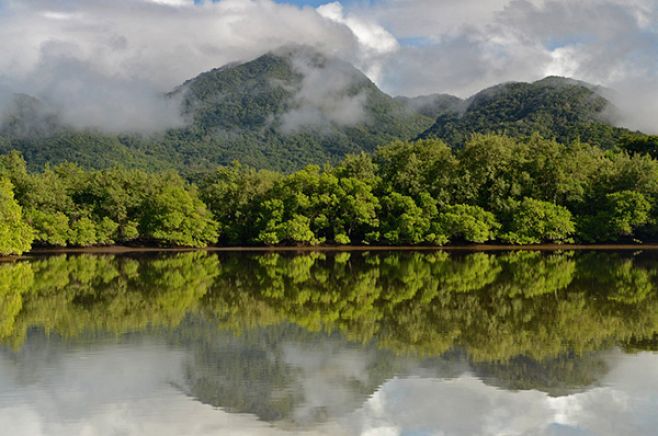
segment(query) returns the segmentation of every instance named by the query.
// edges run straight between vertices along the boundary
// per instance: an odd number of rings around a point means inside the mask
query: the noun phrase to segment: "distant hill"
[[[81,131],[65,126],[37,100],[28,96],[17,96],[13,111],[0,126],[0,152],[17,149],[23,152],[32,167],[69,160],[91,167],[122,165],[154,167],[170,167],[186,170],[201,169],[238,160],[255,166],[283,170],[292,170],[310,163],[335,162],[348,153],[373,150],[377,146],[395,139],[412,139],[429,127],[435,118],[422,115],[384,93],[362,73],[350,64],[324,55],[307,47],[288,47],[269,53],[249,62],[232,64],[206,72],[184,83],[167,96],[181,100],[181,110],[187,126],[148,136],[129,134],[113,135],[90,131]]]
[[[56,113],[41,101],[31,96],[19,94],[10,102],[6,115],[0,114],[0,154],[15,150],[20,150],[31,169],[39,169],[46,163],[75,162],[87,168],[104,168],[114,166],[138,167],[155,169],[172,168],[173,166],[144,151],[149,147],[135,147],[135,142],[145,141],[138,136],[104,134],[96,131],[74,129],[61,122]],[[143,142],[151,144],[151,140]]]
[[[182,152],[184,159],[191,162],[208,161],[215,163],[227,163],[236,159],[256,166],[283,169],[296,168],[304,164],[334,161],[348,153],[373,150],[378,145],[400,138],[412,139],[432,124],[432,119],[412,111],[380,90],[364,74],[348,63],[328,57],[305,47],[294,47],[272,52],[246,63],[227,66],[204,73],[184,84],[170,95],[182,97],[184,114],[190,123],[189,127],[169,132],[165,144]]]
[[[501,133],[513,136],[526,136],[536,133],[548,138],[554,138],[561,142],[570,142],[577,139],[605,148],[610,148],[616,145],[621,137],[630,132],[625,129],[613,127],[606,118],[611,108],[610,102],[601,95],[599,88],[584,82],[558,77],[549,77],[533,83],[505,83],[482,91],[465,101],[465,110],[448,112],[439,115],[432,127],[421,134],[420,138],[434,137],[443,139],[453,146],[461,146],[472,133]]]
[[[179,103],[184,126],[148,135],[128,133],[112,134],[76,129],[61,122],[56,112],[34,97],[19,94],[0,119],[0,153],[15,149],[23,153],[30,167],[37,169],[47,163],[74,162],[89,168],[124,166],[158,169],[174,168],[189,174],[236,160],[255,167],[291,171],[310,163],[336,162],[348,153],[374,150],[377,146],[397,139],[440,138],[458,148],[474,133],[502,133],[514,136],[526,136],[535,133],[564,142],[580,139],[607,149],[620,144],[631,151],[658,155],[658,139],[612,126],[606,119],[611,107],[597,87],[570,79],[551,77],[532,83],[506,83],[484,90],[465,100],[446,94],[393,98],[383,92],[361,72],[349,63],[322,54],[312,49],[300,46],[282,48],[247,62],[230,64],[201,74],[172,90],[166,97]]]

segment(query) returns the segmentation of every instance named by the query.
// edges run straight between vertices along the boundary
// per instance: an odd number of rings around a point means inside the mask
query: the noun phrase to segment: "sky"
[[[616,90],[615,103],[626,116],[621,122],[628,127],[656,131],[658,108],[658,0],[345,0],[341,1],[293,0],[113,0],[0,0],[0,99],[17,91],[36,95],[70,111],[69,117],[87,124],[109,112],[117,112],[128,101],[134,101],[135,113],[148,113],[156,103],[146,98],[168,90],[204,71],[231,62],[249,60],[285,44],[306,44],[355,64],[388,94],[412,96],[435,93],[451,93],[465,98],[486,87],[509,81],[534,81],[551,74],[572,77]],[[154,113],[152,118],[168,124],[169,113]],[[135,118],[133,113],[117,121],[118,125]],[[100,100],[108,102],[97,108]]]

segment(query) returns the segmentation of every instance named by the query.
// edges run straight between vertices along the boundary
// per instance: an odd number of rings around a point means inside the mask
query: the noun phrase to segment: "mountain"
[[[231,64],[203,73],[179,86],[166,96],[180,102],[182,115],[186,122],[184,127],[149,135],[124,134],[112,135],[89,130],[81,131],[59,123],[55,114],[48,112],[44,104],[30,97],[17,97],[20,102],[0,126],[0,152],[16,149],[24,153],[31,167],[68,160],[92,167],[123,165],[163,168],[168,167],[191,171],[229,163],[235,160],[259,167],[289,171],[311,163],[335,162],[348,153],[373,150],[377,146],[395,139],[412,139],[429,127],[434,119],[415,112],[381,91],[360,71],[348,63],[301,46],[283,48],[248,62]]]
[[[290,171],[311,163],[336,162],[348,153],[374,150],[378,146],[397,139],[440,138],[458,148],[474,133],[503,133],[513,136],[527,136],[535,133],[564,142],[580,139],[603,148],[625,147],[630,151],[658,155],[658,139],[612,126],[606,118],[612,107],[599,88],[582,82],[553,76],[533,83],[506,83],[484,90],[465,100],[446,94],[393,98],[383,92],[360,71],[350,64],[303,46],[280,48],[248,62],[235,63],[203,73],[183,83],[164,97],[181,106],[182,126],[151,134],[111,134],[89,129],[82,130],[66,125],[46,103],[27,95],[17,95],[7,111],[0,115],[0,154],[13,149],[21,151],[32,169],[37,169],[48,163],[71,161],[90,168],[125,166],[155,169],[175,168],[188,175],[237,160],[256,167]]]
[[[231,65],[204,73],[186,83],[170,94],[174,98],[181,98],[184,116],[189,122],[188,127],[170,132],[165,143],[178,150],[181,142],[193,141],[195,147],[187,148],[183,154],[184,160],[195,161],[207,160],[213,163],[227,163],[236,159],[252,165],[281,169],[295,168],[305,164],[334,161],[348,153],[373,150],[377,145],[401,138],[412,139],[432,124],[432,119],[410,110],[403,104],[382,92],[361,72],[347,62],[328,57],[306,47],[289,47],[267,54],[249,62]]]
[[[601,89],[587,83],[559,77],[549,77],[533,83],[506,83],[481,91],[465,101],[465,110],[448,112],[439,115],[433,125],[420,136],[420,138],[439,137],[453,146],[462,146],[472,133],[501,133],[513,136],[527,136],[536,133],[548,138],[554,138],[561,142],[570,142],[577,139],[605,148],[611,148],[619,142],[620,138],[629,133],[626,129],[613,127],[607,118],[612,108],[610,102],[602,96]]]
[[[91,130],[80,130],[69,127],[58,118],[57,113],[40,100],[23,94],[17,94],[10,102],[4,115],[0,113],[0,153],[6,153],[12,150],[20,151],[31,168],[38,169],[47,163],[74,162],[88,168],[104,168],[114,166],[138,167],[158,169],[171,168],[172,166],[132,145],[139,140],[138,136],[105,134]]]

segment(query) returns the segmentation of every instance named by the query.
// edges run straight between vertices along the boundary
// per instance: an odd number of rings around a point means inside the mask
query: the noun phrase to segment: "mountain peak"
[[[570,86],[579,86],[591,89],[596,89],[597,86],[584,81],[562,76],[551,75],[531,83],[534,85],[538,85],[555,87]]]
[[[439,116],[433,126],[420,136],[442,138],[454,146],[460,146],[474,133],[503,133],[513,136],[528,136],[534,133],[566,143],[579,139],[606,148],[614,146],[617,129],[609,125],[605,118],[611,106],[609,101],[600,94],[601,88],[587,83],[563,77],[551,76],[532,83],[518,82],[504,83],[481,91],[467,100],[468,106],[462,114],[446,114]]]
[[[306,164],[312,161],[306,155],[324,156],[323,160],[333,160],[348,153],[372,150],[378,145],[399,138],[411,139],[431,124],[431,119],[409,110],[402,104],[384,93],[363,73],[348,62],[303,45],[293,45],[279,48],[246,62],[237,63],[208,71],[187,82],[171,94],[181,98],[183,111],[190,124],[185,130],[185,137],[220,149],[225,157],[220,163],[236,159],[262,166],[261,162],[263,150],[252,150],[263,146],[280,148],[266,151],[271,161],[277,153]]]

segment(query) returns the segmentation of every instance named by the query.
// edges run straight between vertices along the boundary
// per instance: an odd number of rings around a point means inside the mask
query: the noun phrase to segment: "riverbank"
[[[658,242],[649,244],[550,244],[528,245],[488,245],[484,244],[468,245],[430,246],[331,246],[327,245],[313,246],[242,246],[191,248],[177,247],[173,248],[157,247],[108,246],[81,248],[39,248],[24,254],[24,256],[54,255],[61,254],[130,254],[167,252],[174,253],[199,251],[214,252],[300,252],[355,252],[378,251],[419,251],[430,252],[434,251],[473,252],[518,251],[619,251],[658,250]]]

